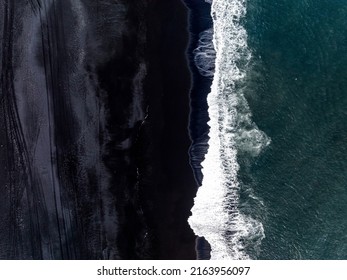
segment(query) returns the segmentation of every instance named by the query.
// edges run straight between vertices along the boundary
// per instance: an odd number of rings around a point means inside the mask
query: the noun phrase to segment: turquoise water
[[[244,25],[248,34],[248,46],[253,56],[246,80],[245,94],[256,125],[271,138],[271,143],[255,158],[244,157],[239,153],[241,192],[240,210],[262,221],[265,236],[258,251],[254,251],[251,247],[244,246],[252,258],[267,259],[347,259],[347,0],[248,0]],[[252,196],[260,198],[252,201],[249,195],[251,189]]]

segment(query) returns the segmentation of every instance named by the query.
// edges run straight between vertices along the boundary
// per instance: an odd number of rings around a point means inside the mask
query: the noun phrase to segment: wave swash
[[[245,249],[245,244],[251,242],[253,246],[260,246],[261,240],[265,237],[262,222],[240,212],[239,207],[239,196],[240,184],[237,177],[239,168],[237,160],[238,152],[247,153],[251,156],[257,156],[263,148],[269,144],[271,140],[251,121],[251,114],[246,100],[242,92],[247,68],[251,59],[251,54],[247,46],[247,33],[241,23],[246,14],[246,0],[208,0],[211,5],[211,15],[213,19],[213,30],[208,30],[201,34],[200,44],[194,52],[196,65],[203,76],[213,76],[211,91],[208,96],[209,132],[208,151],[202,164],[203,179],[202,184],[197,193],[192,210],[192,215],[188,221],[195,234],[203,237],[211,244],[211,259],[250,259]],[[207,41],[210,36],[212,41]]]

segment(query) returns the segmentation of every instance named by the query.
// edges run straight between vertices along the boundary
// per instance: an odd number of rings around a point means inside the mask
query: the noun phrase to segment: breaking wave
[[[238,153],[242,153],[252,157],[257,156],[266,145],[270,144],[270,139],[252,122],[249,107],[243,93],[244,81],[251,58],[251,53],[247,46],[247,33],[241,23],[246,14],[246,0],[216,0],[207,2],[211,3],[211,15],[213,19],[213,30],[207,30],[201,34],[199,47],[194,51],[196,65],[202,75],[214,77],[208,99],[208,111],[210,119],[208,123],[210,129],[209,134],[208,151],[202,164],[203,182],[197,193],[189,222],[196,235],[204,237],[211,244],[211,259],[250,259],[245,247],[259,247],[262,240],[265,236],[263,226],[260,221],[240,212],[239,201],[240,184],[238,180],[239,165],[237,159]]]

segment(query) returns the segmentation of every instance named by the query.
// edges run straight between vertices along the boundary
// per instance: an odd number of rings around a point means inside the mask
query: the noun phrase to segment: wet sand
[[[17,6],[11,1],[6,0],[0,8],[3,43],[1,47],[1,108],[3,113],[0,119],[1,168],[0,259],[195,259],[195,237],[187,222],[197,186],[189,162],[188,152],[190,144],[188,130],[191,78],[185,53],[188,43],[187,10],[180,0],[117,1],[119,2],[77,1],[40,2],[30,1],[25,6]]]
[[[150,119],[151,124],[149,130],[155,141],[151,144],[157,155],[152,155],[154,166],[153,172],[156,177],[159,173],[161,180],[156,184],[152,186],[152,190],[148,194],[157,193],[156,207],[152,209],[153,217],[157,221],[158,245],[159,258],[168,259],[195,259],[195,237],[187,222],[197,187],[189,161],[188,151],[191,143],[188,133],[189,117],[189,95],[192,81],[185,52],[188,45],[188,11],[181,1],[174,0],[162,1],[158,0],[152,2],[147,15],[148,20],[148,37],[146,55],[149,65],[149,70],[145,85],[145,92],[149,94]]]

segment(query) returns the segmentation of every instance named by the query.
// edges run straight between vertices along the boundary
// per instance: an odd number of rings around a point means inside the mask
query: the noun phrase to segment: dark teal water
[[[241,168],[240,177],[244,185],[251,185],[257,197],[261,198],[262,202],[252,208],[249,202],[243,201],[244,210],[258,217],[263,223],[266,237],[262,241],[261,250],[257,257],[261,259],[347,259],[347,0],[249,0],[247,17],[245,23],[248,33],[248,43],[254,56],[252,68],[248,75],[246,94],[255,122],[273,141],[258,158],[248,162],[240,158]]]

